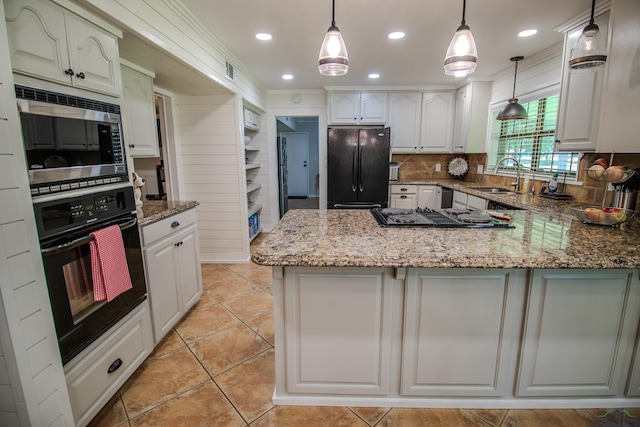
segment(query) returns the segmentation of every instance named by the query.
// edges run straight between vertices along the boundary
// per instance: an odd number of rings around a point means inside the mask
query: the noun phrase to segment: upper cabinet
[[[38,0],[4,0],[11,60],[14,72],[61,84],[120,97],[121,89],[118,42],[116,37],[81,18],[57,6],[50,1]]]
[[[597,145],[597,139],[601,100],[605,67],[600,67],[586,71],[571,72],[568,66],[568,58],[578,38],[587,22],[583,22],[565,33],[561,88],[556,129],[556,150],[576,152],[581,151],[596,151]],[[603,37],[607,37],[609,24],[609,12],[597,16],[595,22],[599,27]]]
[[[422,92],[391,92],[389,95],[389,117],[388,124],[391,130],[391,145],[393,153],[414,153],[418,152],[420,140],[420,120],[422,97]]]
[[[487,125],[488,121],[492,84],[491,82],[471,82],[456,91],[455,110],[455,120],[452,152],[482,153],[486,152]]]
[[[386,124],[387,120],[388,96],[386,92],[329,92],[329,96],[330,124]]]
[[[159,157],[159,147],[157,135],[157,125],[154,98],[153,78],[154,74],[127,62],[121,66],[123,89],[122,110],[123,130],[126,144],[130,155],[135,158],[146,157]]]

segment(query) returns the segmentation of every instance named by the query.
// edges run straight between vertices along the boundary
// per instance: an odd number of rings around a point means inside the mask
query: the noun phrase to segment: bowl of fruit
[[[613,183],[615,184],[624,182],[634,174],[634,170],[627,169],[626,166],[614,165],[610,166],[608,161],[603,158],[599,158],[586,170],[588,177],[596,181],[603,182]]]
[[[599,208],[601,207],[571,207],[571,210],[574,215],[583,222],[591,224],[612,226],[623,223],[633,217],[636,211],[626,209],[611,207]]]

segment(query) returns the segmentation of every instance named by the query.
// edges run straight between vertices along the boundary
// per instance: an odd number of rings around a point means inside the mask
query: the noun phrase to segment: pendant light
[[[606,61],[605,46],[604,40],[599,28],[594,22],[595,0],[592,0],[591,17],[588,25],[584,28],[573,49],[571,50],[569,64],[571,70],[584,70],[589,69],[603,65]]]
[[[466,24],[465,20],[466,4],[466,0],[463,0],[463,9],[461,25],[457,29],[447,51],[444,63],[444,70],[446,75],[451,75],[457,77],[465,76],[474,72],[477,65],[477,50],[475,41],[470,29]]]
[[[349,61],[345,43],[339,30],[335,23],[335,0],[333,0],[332,17],[332,22],[324,38],[319,55],[319,65],[318,67],[320,74],[328,76],[336,76],[345,75],[348,71],[348,65]]]
[[[509,59],[513,62],[515,62],[515,66],[514,81],[512,98],[510,99],[508,104],[498,112],[497,120],[511,120],[526,119],[528,116],[527,112],[523,106],[518,103],[518,99],[515,97],[515,93],[518,61],[519,61],[525,58],[522,56],[517,56]]]

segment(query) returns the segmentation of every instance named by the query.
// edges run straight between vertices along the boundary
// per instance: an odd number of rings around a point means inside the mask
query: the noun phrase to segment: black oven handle
[[[49,248],[41,249],[41,254],[44,256],[52,255],[69,250],[74,248],[85,244],[94,239],[90,233],[89,235],[78,238],[63,244],[59,245]],[[133,218],[133,219],[127,222],[122,224],[118,224],[121,230],[125,230],[137,224],[137,218]]]

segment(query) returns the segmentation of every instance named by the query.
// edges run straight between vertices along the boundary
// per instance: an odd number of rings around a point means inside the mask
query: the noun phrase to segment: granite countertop
[[[192,208],[195,208],[199,203],[195,201],[168,201],[147,200],[143,202],[142,208],[137,210],[138,214],[138,224],[141,226],[145,226]]]
[[[252,261],[258,264],[272,266],[390,267],[467,268],[640,268],[640,222],[635,218],[617,227],[584,224],[571,215],[550,208],[546,211],[534,210],[511,211],[513,229],[469,229],[380,227],[369,210],[290,210],[252,253]]]

